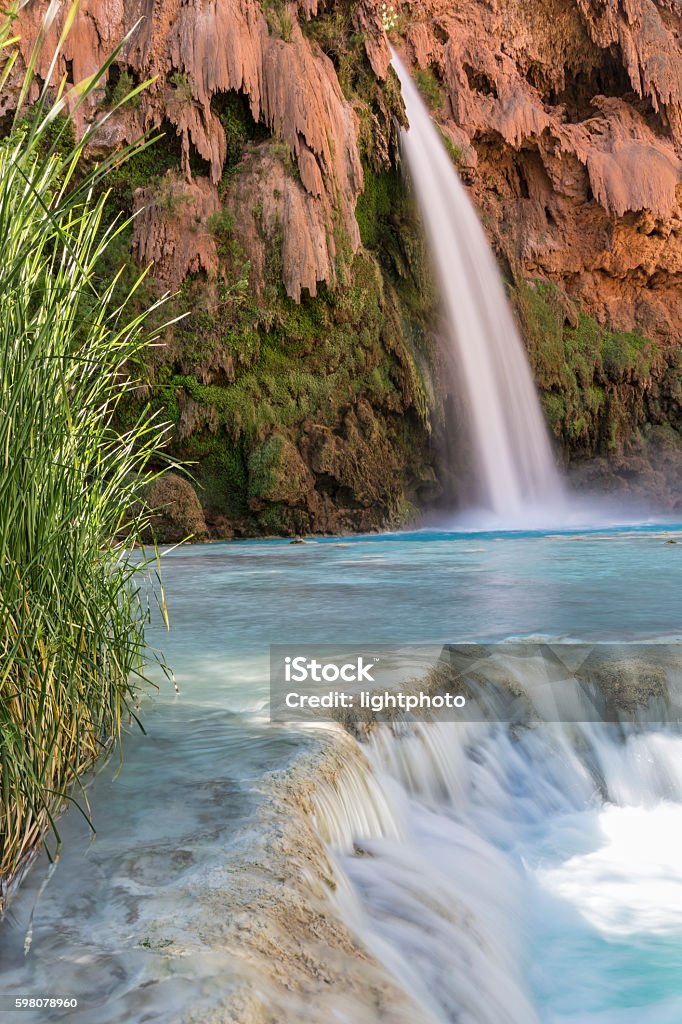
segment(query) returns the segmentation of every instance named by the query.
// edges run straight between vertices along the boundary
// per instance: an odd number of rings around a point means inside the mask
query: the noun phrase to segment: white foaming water
[[[441,290],[448,338],[460,398],[464,404],[474,456],[473,473],[478,494],[470,495],[470,503],[491,510],[498,519],[520,523],[538,507],[550,509],[555,517],[563,505],[561,484],[551,450],[549,438],[523,345],[514,321],[494,257],[474,209],[415,86],[396,54],[392,60],[400,81],[410,128],[402,134],[402,146],[423,218]]]
[[[626,937],[647,934],[682,934],[682,832],[679,805],[664,802],[650,807],[606,807],[598,818],[604,844],[594,851],[575,855],[558,866],[538,871],[537,876],[542,885],[576,907],[592,928],[604,935]]]
[[[355,800],[363,791],[374,805],[377,791],[387,794],[380,816],[372,806],[354,809],[356,824],[365,818],[372,828],[355,832],[356,857],[350,855],[345,775],[339,779],[339,799],[327,792],[324,798],[325,833],[344,837],[336,847],[340,871],[346,876],[335,897],[341,915],[420,1007],[425,1022],[469,1024],[619,1024],[672,1024],[682,1019],[682,981],[677,970],[682,951],[682,736],[668,728],[543,722],[514,734],[507,726],[485,723],[420,723],[395,732],[384,726],[375,729],[367,746],[375,784],[355,780],[351,787]],[[349,777],[368,770],[363,757],[349,760]],[[392,807],[395,821],[385,825]]]

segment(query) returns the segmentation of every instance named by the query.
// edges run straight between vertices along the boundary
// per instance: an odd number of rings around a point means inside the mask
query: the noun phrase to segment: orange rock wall
[[[278,30],[271,31],[262,8],[255,0],[163,0],[83,0],[53,73],[55,82],[66,73],[75,83],[96,71],[127,33],[132,33],[119,58],[131,68],[139,80],[153,79],[141,96],[138,110],[118,117],[113,142],[133,141],[143,132],[168,120],[182,138],[185,171],[190,177],[189,160],[192,148],[210,165],[209,178],[214,188],[220,180],[225,160],[225,133],[210,103],[215,95],[237,89],[247,95],[254,121],[263,120],[274,137],[284,141],[296,165],[301,186],[292,211],[285,210],[285,249],[294,255],[284,263],[284,277],[288,293],[297,300],[303,287],[315,294],[318,281],[333,282],[339,229],[353,252],[361,244],[354,212],[356,199],[364,183],[357,142],[358,121],[350,103],[344,99],[332,63],[319,47],[312,47],[301,31],[296,4],[286,7],[289,29],[286,41]],[[40,0],[30,0],[18,19],[22,51],[25,59],[32,50],[48,5]],[[49,74],[51,58],[63,27],[69,4],[61,2],[47,34],[37,69],[43,79]],[[369,36],[368,49],[378,70],[382,71],[382,46]],[[377,21],[365,12],[363,23],[377,35]],[[80,110],[79,120],[94,116],[94,110]],[[154,242],[147,242],[141,249],[154,249]]]
[[[665,344],[678,344],[682,323],[682,290],[678,287],[682,261],[681,215],[682,181],[682,9],[672,0],[491,0],[420,0],[401,9],[406,12],[405,51],[416,68],[431,68],[443,88],[443,103],[437,114],[450,138],[462,148],[462,168],[503,258],[523,277],[545,277],[561,285],[590,312],[619,330],[639,329]]]

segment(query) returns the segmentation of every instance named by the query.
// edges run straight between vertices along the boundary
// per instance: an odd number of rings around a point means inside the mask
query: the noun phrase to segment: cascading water
[[[365,748],[375,780],[367,782],[365,757],[348,761],[347,777],[338,778],[338,796],[326,792],[320,811],[325,833],[333,837],[341,883],[335,892],[338,912],[411,997],[424,1024],[679,1024],[682,1014],[682,982],[678,969],[682,945],[682,739],[676,726],[655,723],[644,725],[540,721],[533,716],[521,729],[495,722],[414,724],[401,728],[375,727]],[[369,801],[369,807],[356,807],[352,841],[348,838],[347,789]],[[669,711],[675,721],[679,712],[679,690]]]
[[[59,821],[64,850],[47,886],[44,858],[30,871],[0,928],[0,992],[83,997],[68,1024],[276,1020],[308,1024],[678,1024],[682,1021],[682,751],[680,694],[650,727],[628,732],[610,724],[576,724],[581,715],[549,717],[550,703],[522,729],[494,722],[421,723],[409,729],[377,727],[363,744],[334,725],[321,729],[268,723],[268,661],[263,642],[337,644],[371,636],[402,647],[416,635],[435,647],[476,637],[489,643],[504,637],[567,638],[681,641],[679,607],[682,543],[682,532],[645,528],[628,532],[477,538],[420,534],[335,539],[293,548],[286,541],[186,547],[168,554],[164,574],[174,627],[168,637],[159,615],[150,640],[164,649],[177,674],[181,695],[164,685],[144,714],[148,735],[128,734],[124,773],[105,763],[87,788],[98,829],[96,840],[75,808]],[[22,1011],[21,1024],[65,1021],[64,1011]],[[529,688],[529,672],[509,665],[514,691]],[[658,692],[658,668],[643,681]]]
[[[471,468],[477,491],[470,504],[483,506],[504,521],[522,524],[531,509],[561,506],[561,485],[528,362],[505,292],[494,257],[476,213],[411,78],[395,53],[392,61],[400,80],[410,128],[402,133],[402,147],[422,215],[439,282],[458,393],[468,421],[474,464]]]

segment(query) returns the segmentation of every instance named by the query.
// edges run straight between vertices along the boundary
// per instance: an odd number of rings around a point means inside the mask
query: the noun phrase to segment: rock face
[[[155,279],[162,285],[172,290],[178,289],[188,275],[204,272],[208,278],[216,278],[219,265],[216,239],[210,230],[211,219],[217,216],[222,207],[217,195],[206,179],[199,178],[188,182],[177,176],[168,175],[164,181],[162,190],[143,188],[136,193],[136,201],[140,206],[140,212],[134,223],[132,245],[134,257],[141,266],[153,265]]]
[[[531,5],[521,2],[489,3],[467,0],[457,4],[426,1],[407,30],[407,50],[418,68],[431,70],[443,92],[439,118],[465,135],[477,167],[468,177],[505,253],[525,277],[542,276],[561,284],[589,310],[619,330],[640,329],[667,342],[679,332],[682,298],[677,287],[682,248],[679,238],[682,125],[682,51],[678,42],[682,16],[675,3],[640,0],[613,3],[594,0],[541,0]]]
[[[202,508],[195,490],[189,480],[173,472],[169,472],[151,483],[145,496],[146,503],[153,511],[151,529],[154,537],[161,543],[177,543],[190,538],[196,542],[207,539],[208,533]]]
[[[276,23],[269,25],[264,11],[255,0],[194,0],[190,3],[106,0],[84,0],[52,76],[56,83],[64,75],[75,83],[97,71],[119,42],[133,30],[120,56],[138,81],[153,80],[140,97],[139,108],[120,125],[119,138],[132,143],[143,131],[169,122],[181,138],[183,170],[191,178],[190,155],[193,150],[206,162],[209,180],[215,187],[221,180],[227,156],[227,136],[212,100],[223,94],[239,90],[247,99],[254,122],[263,121],[274,137],[283,141],[296,165],[301,188],[296,190],[300,216],[286,219],[283,226],[284,278],[288,294],[297,300],[304,286],[314,295],[318,281],[332,283],[335,277],[336,222],[352,251],[359,249],[360,237],[353,210],[364,179],[357,144],[358,125],[355,113],[342,93],[331,60],[318,48],[313,49],[301,32],[295,5],[283,6]],[[31,53],[47,4],[35,1],[24,8],[19,21],[23,59]],[[63,28],[68,5],[62,2],[49,30],[37,71],[44,80],[49,75],[51,58]],[[302,220],[309,223],[318,243],[310,246],[306,235],[296,234]],[[77,115],[81,124],[94,115],[93,110],[80,108]],[[143,249],[154,249],[155,241],[140,242]],[[203,213],[203,195],[197,212]]]
[[[569,461],[599,456],[603,463],[580,474],[635,492],[654,489],[668,506],[679,505],[682,495],[670,448],[679,448],[682,302],[681,168],[682,138],[682,9],[672,0],[510,0],[503,2],[425,0],[411,7],[402,46],[450,142],[462,174],[471,189],[510,282],[550,421]],[[655,431],[675,427],[667,445],[657,442]]]
[[[74,111],[79,129],[110,112],[92,151],[94,158],[157,127],[165,137],[115,174],[114,201],[128,213],[143,209],[126,238],[139,265],[152,264],[152,289],[179,291],[170,312],[190,316],[164,334],[165,349],[150,353],[151,392],[176,424],[175,452],[194,461],[209,533],[293,533],[372,529],[409,520],[418,508],[457,494],[457,458],[444,454],[444,411],[431,284],[409,198],[397,172],[397,125],[404,117],[378,1],[271,4],[254,0],[83,0],[53,75],[75,83],[93,72],[130,31],[95,105]],[[548,418],[566,461],[578,466],[578,480],[639,495],[655,491],[669,509],[680,506],[682,263],[682,13],[677,0],[416,0],[394,4],[391,40],[407,61],[480,212],[510,287]],[[48,3],[30,0],[19,15],[20,51],[28,58]],[[58,3],[37,71],[44,79],[68,6]],[[124,92],[147,79],[154,79],[133,103],[116,107]],[[12,88],[2,98],[2,111],[12,107]]]

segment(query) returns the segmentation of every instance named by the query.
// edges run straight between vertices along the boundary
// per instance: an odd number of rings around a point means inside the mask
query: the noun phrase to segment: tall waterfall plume
[[[524,347],[514,320],[493,253],[472,204],[412,79],[394,52],[393,64],[400,80],[410,128],[402,133],[401,145],[422,217],[439,285],[457,395],[466,415],[472,452],[472,476],[476,493],[468,496],[470,504],[487,509],[504,522],[521,524],[538,510],[562,505],[562,488]]]

